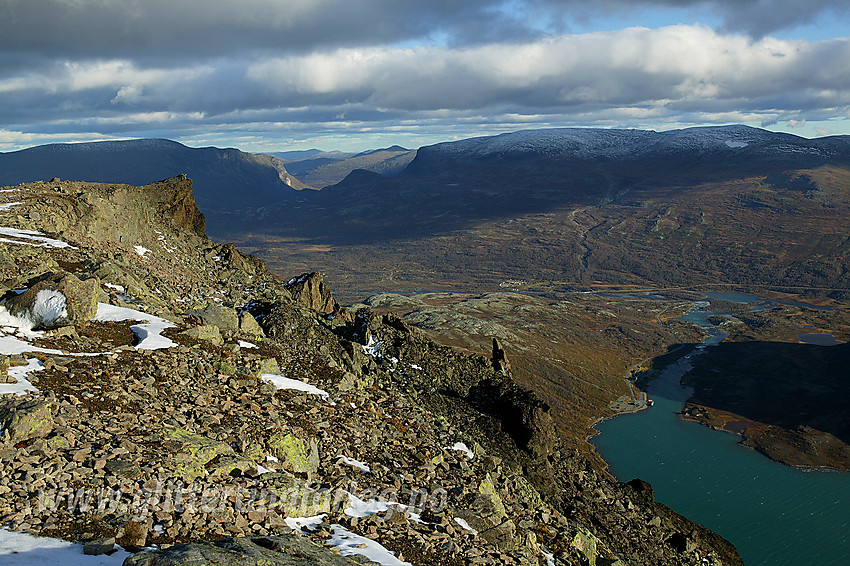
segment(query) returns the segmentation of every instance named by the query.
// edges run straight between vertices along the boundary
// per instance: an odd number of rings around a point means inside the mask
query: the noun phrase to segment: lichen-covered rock
[[[598,539],[591,533],[583,527],[579,527],[570,545],[579,551],[584,557],[590,566],[596,566],[598,551]]]
[[[486,540],[504,550],[515,550],[524,547],[524,541],[518,538],[516,524],[509,518],[505,505],[491,476],[488,472],[479,484],[474,502],[468,509],[457,510],[456,514],[463,519]],[[532,545],[536,549],[536,543]]]
[[[267,358],[255,362],[252,366],[252,375],[259,379],[262,374],[273,374],[277,375],[281,373],[280,366],[275,358]]]
[[[485,502],[483,507],[486,515],[491,517],[497,522],[506,517],[506,511],[505,507],[489,473],[488,473],[480,483],[478,489],[481,501]]]
[[[46,400],[30,400],[17,403],[11,403],[0,409],[0,425],[4,431],[8,432],[10,441],[16,443],[46,436],[54,429],[54,422],[50,402]]]
[[[178,476],[188,480],[204,477],[207,473],[206,465],[218,456],[233,454],[233,450],[229,445],[180,428],[166,430],[163,434],[164,443],[173,447],[176,453],[174,457],[175,472]]]
[[[261,565],[290,566],[347,566],[364,563],[340,556],[325,548],[320,547],[295,534],[287,536],[276,536],[249,538],[233,538],[204,543],[179,544],[166,549],[143,552],[129,557],[124,561],[123,566],[257,566]]]
[[[229,331],[234,331],[239,329],[239,317],[234,309],[218,305],[212,304],[200,309],[190,310],[186,314],[200,318],[207,325],[213,325],[222,330]]]
[[[268,446],[271,453],[280,460],[281,466],[288,471],[295,473],[313,474],[318,470],[319,456],[317,444],[314,439],[306,440],[292,434],[278,434],[268,439]]]
[[[218,326],[212,325],[203,325],[190,328],[188,330],[181,332],[181,334],[193,339],[206,341],[218,346],[224,345],[224,341],[222,337]]]
[[[264,332],[254,317],[254,316],[247,312],[243,312],[239,314],[238,322],[239,331],[245,334],[255,336],[263,336]]]
[[[257,465],[255,461],[245,458],[241,458],[237,456],[226,455],[215,458],[204,467],[211,478],[230,475],[243,475],[256,473]]]
[[[320,489],[312,481],[299,478],[287,472],[265,473],[262,477],[269,489],[273,491],[277,499],[277,511],[288,517],[311,517],[326,513],[330,513],[335,503],[338,507],[340,492]]]

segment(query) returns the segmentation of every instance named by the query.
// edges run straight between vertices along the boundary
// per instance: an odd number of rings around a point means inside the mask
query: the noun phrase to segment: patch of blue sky
[[[548,34],[581,34],[617,30],[629,27],[644,27],[652,29],[679,24],[699,24],[714,28],[721,24],[721,19],[710,11],[692,7],[686,8],[665,8],[641,6],[621,7],[617,10],[588,8],[584,9],[574,7],[568,11],[564,11],[559,14],[550,9],[530,8],[526,0],[508,0],[500,5],[500,10],[507,16],[522,22],[531,29]]]
[[[675,25],[700,25],[719,30],[724,28],[723,16],[707,2],[684,7],[635,5],[628,7],[595,9],[591,7],[584,9],[573,7],[558,14],[550,8],[535,7],[526,0],[506,0],[497,8],[509,18],[522,23],[529,29],[549,35],[582,34],[606,31],[614,31],[629,27],[642,27],[653,29]],[[850,29],[845,18],[835,10],[827,10],[815,16],[813,21],[773,31],[767,35],[781,39],[797,39],[812,41],[850,37]]]

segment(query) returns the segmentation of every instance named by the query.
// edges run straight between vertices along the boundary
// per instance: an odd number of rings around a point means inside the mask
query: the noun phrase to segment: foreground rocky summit
[[[0,384],[0,523],[13,530],[83,542],[87,553],[105,553],[117,545],[136,552],[125,564],[390,564],[741,564],[732,545],[654,501],[651,486],[639,480],[620,485],[559,441],[548,405],[513,382],[502,344],[494,345],[494,357],[469,355],[434,343],[396,317],[340,308],[318,274],[303,274],[282,282],[262,262],[207,239],[188,179],[177,177],[143,187],[52,181],[9,187],[0,194],[0,281],[4,300],[0,313],[0,344],[4,384]]]

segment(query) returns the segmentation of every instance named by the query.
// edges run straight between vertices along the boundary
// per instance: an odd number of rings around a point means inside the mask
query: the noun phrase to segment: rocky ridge
[[[116,544],[130,550],[159,547],[133,555],[125,564],[177,564],[188,555],[201,564],[286,563],[342,564],[370,559],[385,564],[740,564],[731,544],[653,501],[651,486],[639,480],[621,485],[558,440],[548,405],[514,382],[504,355],[510,344],[494,345],[494,355],[472,355],[438,345],[396,317],[340,308],[317,273],[300,275],[285,284],[260,261],[207,239],[188,178],[177,177],[143,187],[56,181],[20,185],[0,191],[0,280],[4,301],[0,310],[3,386],[0,398],[0,523],[13,530],[83,542],[88,553],[107,552]]]

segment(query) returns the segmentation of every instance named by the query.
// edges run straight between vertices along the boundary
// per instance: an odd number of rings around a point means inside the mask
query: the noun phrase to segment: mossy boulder
[[[478,489],[479,496],[479,501],[484,504],[481,506],[487,515],[498,521],[507,516],[505,507],[489,473],[488,473],[480,483]]]
[[[10,365],[10,359],[6,356],[0,355],[0,383],[16,383],[17,379],[13,376],[9,376],[8,372]]]
[[[341,490],[317,489],[315,484],[310,480],[305,480],[284,471],[280,472],[263,474],[262,478],[266,486],[273,492],[276,499],[275,508],[278,513],[290,517],[308,517],[331,512],[332,508],[348,501],[347,496],[342,502],[340,498]]]
[[[281,372],[278,362],[275,358],[269,358],[265,359],[259,360],[252,364],[252,375],[258,379],[260,378],[262,374],[270,374],[279,375]]]
[[[479,484],[474,502],[470,505],[469,509],[457,511],[457,515],[462,518],[486,540],[505,551],[511,551],[524,548],[525,542],[517,534],[516,524],[508,516],[498,489],[488,472]],[[531,545],[536,549],[536,542]]]
[[[224,360],[216,364],[216,368],[219,374],[230,376],[236,375],[237,371],[237,366],[230,361]]]

